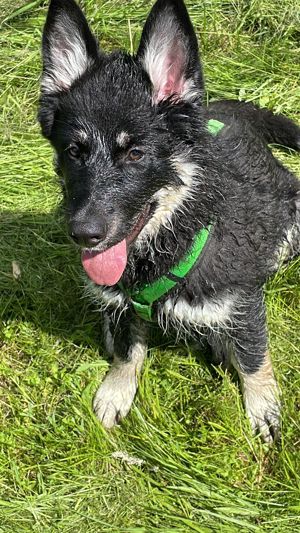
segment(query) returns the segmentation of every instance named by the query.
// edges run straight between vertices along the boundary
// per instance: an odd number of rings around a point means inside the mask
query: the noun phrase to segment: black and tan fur
[[[268,443],[275,439],[279,429],[279,398],[268,350],[266,321],[262,287],[269,276],[277,270],[282,260],[289,260],[299,252],[299,217],[300,203],[299,182],[272,154],[266,143],[275,142],[300,150],[300,129],[287,118],[242,102],[225,101],[204,105],[204,85],[196,37],[183,2],[179,0],[158,0],[148,17],[137,54],[132,57],[122,51],[106,54],[100,49],[81,11],[73,0],[52,0],[43,36],[43,70],[40,118],[43,134],[49,139],[57,154],[57,167],[64,180],[65,207],[71,235],[82,248],[104,251],[130,235],[146,207],[148,215],[139,233],[129,247],[127,267],[122,278],[125,287],[155,280],[164,274],[185,255],[198,231],[213,222],[211,237],[202,256],[187,277],[154,305],[157,322],[165,330],[174,328],[178,334],[190,338],[206,334],[218,360],[229,360],[236,368],[241,379],[246,409],[254,430],[258,430]],[[94,405],[96,414],[106,427],[112,426],[128,413],[136,392],[138,379],[147,350],[147,325],[136,316],[127,298],[117,286],[103,287],[87,281],[88,293],[106,312],[105,333],[108,351],[114,356],[114,363],[95,396]],[[209,117],[226,123],[216,138],[206,129]],[[133,161],[128,158],[131,149],[137,150],[139,160]]]

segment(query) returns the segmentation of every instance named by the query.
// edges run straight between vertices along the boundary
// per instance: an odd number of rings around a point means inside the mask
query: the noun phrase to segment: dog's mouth
[[[127,251],[129,246],[133,243],[149,220],[152,213],[152,205],[148,203],[139,216],[130,234],[115,245],[101,252],[97,250],[84,250],[82,253],[82,263],[85,270],[90,279],[95,283],[99,285],[113,286],[120,280],[126,267],[127,261]]]
[[[155,204],[148,203],[142,212],[139,216],[131,232],[126,239],[125,239],[128,246],[132,243],[133,243],[149,220],[152,214],[153,210],[153,205]]]

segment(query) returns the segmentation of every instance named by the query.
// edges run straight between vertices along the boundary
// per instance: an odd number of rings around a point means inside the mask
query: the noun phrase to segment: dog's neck
[[[202,143],[201,150],[195,149],[193,157],[195,164],[196,172],[189,187],[189,193],[182,203],[171,214],[167,225],[161,225],[156,235],[151,240],[138,241],[138,246],[134,245],[129,253],[128,264],[123,276],[122,281],[125,287],[132,287],[137,284],[146,283],[151,283],[166,273],[179,262],[188,252],[192,246],[196,235],[213,222],[220,221],[224,214],[222,206],[224,205],[224,184],[221,184],[215,171],[214,157],[214,139],[209,136],[207,147]],[[223,128],[224,124],[218,121],[210,120],[208,124],[208,130],[215,137]],[[207,193],[207,180],[212,180],[209,197]]]

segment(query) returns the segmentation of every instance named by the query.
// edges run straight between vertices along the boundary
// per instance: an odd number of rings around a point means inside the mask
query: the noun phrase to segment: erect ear
[[[153,101],[157,103],[172,96],[180,100],[199,98],[203,90],[203,84],[197,39],[186,8],[182,0],[158,0],[152,9],[144,27],[137,55],[149,76],[153,86]]]
[[[89,28],[88,24],[81,10],[74,0],[51,0],[46,23],[44,28],[42,49],[43,59],[42,92],[45,94],[57,93],[61,91],[69,89],[73,82],[84,73],[89,66],[96,60],[98,53],[97,43]]]

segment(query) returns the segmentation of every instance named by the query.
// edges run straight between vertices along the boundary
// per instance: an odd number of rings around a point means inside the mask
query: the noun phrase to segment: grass
[[[40,38],[46,11],[45,2],[0,1],[1,23],[0,36],[0,115],[1,125],[0,178],[1,231],[0,236],[0,404],[0,533],[75,533],[222,532],[294,532],[300,530],[300,465],[299,260],[286,267],[267,285],[266,292],[272,357],[283,395],[283,436],[281,445],[268,450],[257,438],[253,438],[244,414],[238,384],[231,376],[215,373],[188,348],[169,345],[155,335],[133,410],[121,426],[110,432],[104,431],[94,418],[91,408],[92,395],[107,369],[107,362],[103,357],[99,314],[83,297],[79,256],[68,242],[58,209],[60,194],[52,168],[52,153],[47,143],[41,138],[36,120],[40,66]],[[200,38],[206,76],[208,98],[240,98],[266,105],[299,121],[299,6],[297,0],[283,2],[266,0],[187,1]],[[149,1],[86,0],[83,5],[105,48],[136,48],[142,25],[150,6]],[[293,153],[278,153],[283,162],[299,175],[299,158]]]

